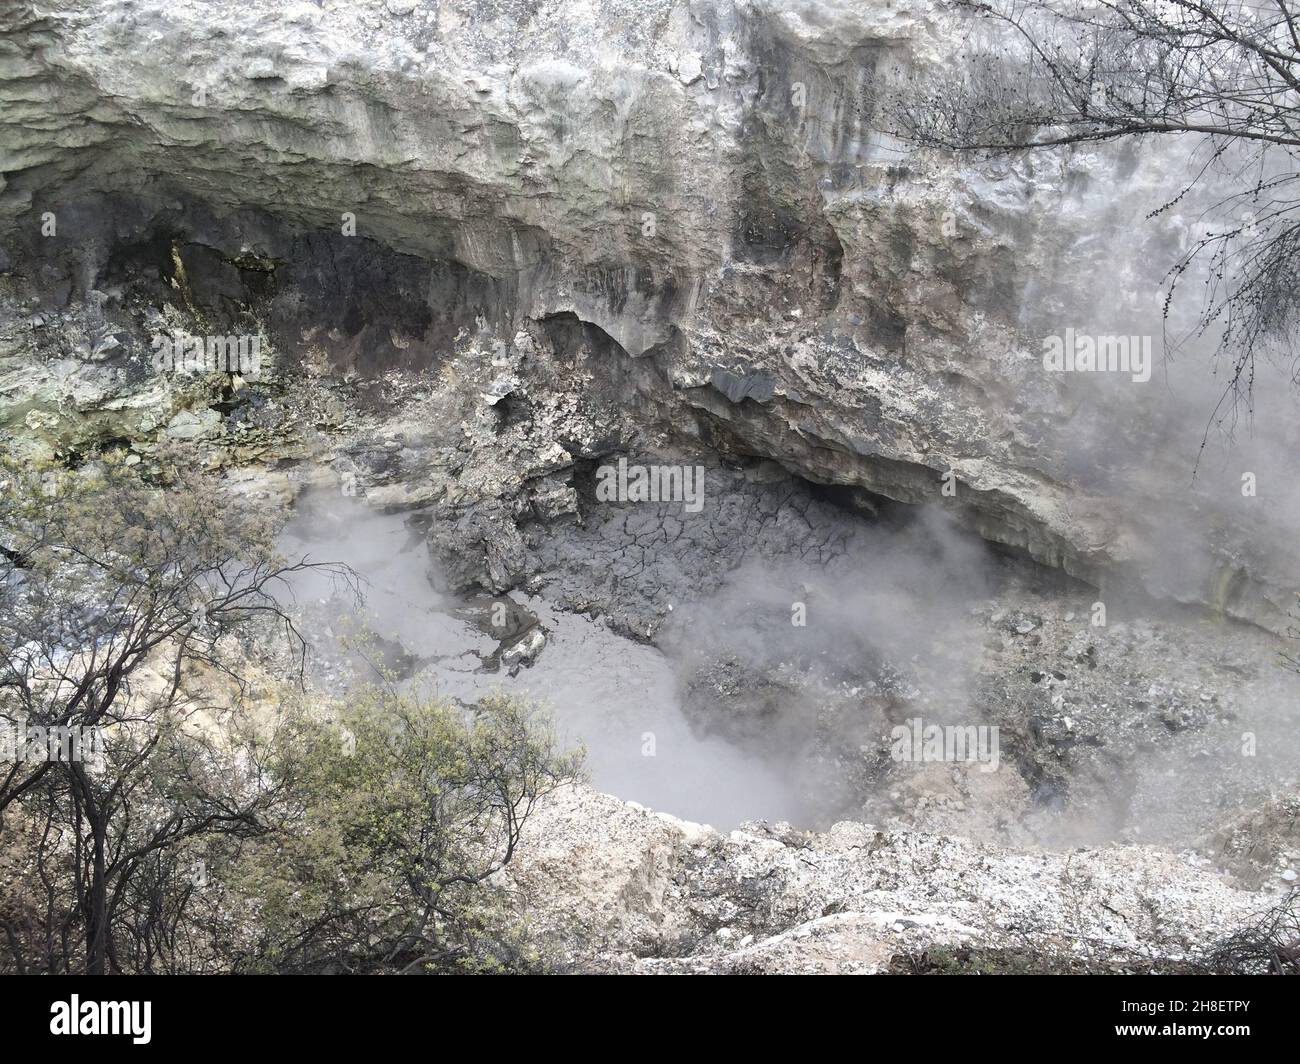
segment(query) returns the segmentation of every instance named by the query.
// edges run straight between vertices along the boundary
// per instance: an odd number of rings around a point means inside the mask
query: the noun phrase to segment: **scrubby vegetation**
[[[537,968],[543,963],[497,873],[513,856],[522,826],[537,799],[577,771],[576,758],[559,754],[550,731],[528,706],[500,698],[470,714],[451,704],[377,690],[341,706],[310,705],[300,686],[305,645],[282,601],[289,577],[303,568],[325,569],[355,592],[356,580],[344,567],[280,558],[273,549],[273,525],[253,508],[234,504],[203,476],[173,470],[164,483],[147,483],[112,458],[96,458],[77,471],[8,468],[0,503],[0,726],[16,740],[0,764],[0,971],[24,973],[259,972],[399,972]],[[270,637],[289,650],[291,681],[258,687],[250,681],[250,641]],[[58,750],[28,740],[38,735],[76,736]]]

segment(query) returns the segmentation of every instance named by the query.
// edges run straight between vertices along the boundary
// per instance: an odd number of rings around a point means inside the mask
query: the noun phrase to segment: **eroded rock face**
[[[982,535],[1103,587],[1129,585],[1280,628],[1294,579],[1296,494],[1279,459],[1287,427],[1191,474],[1215,394],[1199,359],[1182,359],[1141,385],[1124,376],[1045,373],[1041,338],[1074,329],[1161,338],[1157,279],[1193,228],[1191,208],[1147,220],[1186,154],[1167,144],[1045,156],[1010,164],[908,156],[883,135],[882,100],[906,73],[945,60],[965,32],[939,4],[864,5],[851,0],[630,0],[620,3],[281,3],[268,0],[21,1],[1,15],[0,108],[6,126],[0,213],[8,320],[0,334],[7,424],[37,431],[71,404],[81,437],[147,436],[177,415],[147,370],[148,340],[162,328],[140,308],[168,301],[190,329],[262,332],[280,370],[322,362],[363,390],[396,369],[465,377],[476,402],[525,438],[518,462],[497,463],[527,488],[503,496],[500,473],[461,477],[465,541],[485,544],[465,578],[497,593],[521,579],[520,515],[571,512],[574,464],[636,443],[675,456],[691,449],[767,457],[809,481],[949,507]],[[449,458],[444,425],[428,425],[430,446],[385,480],[396,505],[429,500],[424,472]],[[1262,385],[1260,420],[1284,401]],[[1256,497],[1240,494],[1243,471],[1260,478]]]

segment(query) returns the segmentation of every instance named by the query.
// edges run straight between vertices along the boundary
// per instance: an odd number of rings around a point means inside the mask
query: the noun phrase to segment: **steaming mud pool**
[[[1266,792],[1290,771],[1285,707],[1297,694],[1295,677],[1271,663],[1269,637],[1245,626],[1214,624],[1199,617],[1122,611],[1104,628],[1090,625],[1093,588],[1063,586],[1059,578],[987,555],[977,542],[923,519],[904,529],[865,528],[862,515],[843,514],[847,547],[828,564],[790,558],[738,564],[713,588],[673,604],[664,627],[649,640],[594,609],[581,613],[547,592],[460,596],[446,590],[418,514],[386,514],[329,491],[303,493],[281,540],[285,553],[350,564],[366,582],[361,607],[314,573],[294,586],[301,623],[313,646],[311,682],[321,691],[339,693],[386,676],[404,688],[472,704],[495,690],[527,697],[550,715],[564,744],[584,746],[590,783],[619,798],[725,829],[756,819],[820,828],[843,818],[1013,841],[1063,845],[1112,840],[1184,843]],[[980,765],[896,760],[898,728],[972,724],[997,738],[1001,772],[981,771]],[[1218,754],[1240,746],[1245,731],[1258,736],[1256,756],[1226,760]],[[820,623],[792,623],[800,610]]]

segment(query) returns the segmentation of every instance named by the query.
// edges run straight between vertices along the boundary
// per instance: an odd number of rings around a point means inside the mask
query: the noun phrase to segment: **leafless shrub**
[[[1192,334],[1217,336],[1227,383],[1212,420],[1230,431],[1241,409],[1250,409],[1256,354],[1278,353],[1291,360],[1292,378],[1300,378],[1294,349],[1300,292],[1300,7],[1292,0],[959,0],[955,6],[1006,31],[964,55],[952,70],[918,77],[891,106],[897,135],[924,147],[1002,155],[1127,138],[1187,135],[1204,140],[1203,157],[1149,216],[1163,215],[1184,200],[1209,170],[1225,171],[1230,191],[1208,207],[1212,226],[1170,266],[1164,312],[1168,323],[1174,294],[1195,263],[1205,276],[1205,299]]]
[[[1216,974],[1253,974],[1300,975],[1300,891],[1293,890],[1285,899],[1263,913],[1251,923],[1219,940],[1208,952],[1203,961],[1204,968]]]

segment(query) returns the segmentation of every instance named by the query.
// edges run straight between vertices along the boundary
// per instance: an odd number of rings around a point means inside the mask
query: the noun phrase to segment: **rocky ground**
[[[1044,956],[1061,971],[1078,962],[1093,970],[1174,970],[1202,954],[1215,939],[1249,921],[1268,897],[1230,886],[1193,855],[1130,846],[1053,852],[1007,850],[931,833],[883,831],[861,823],[839,823],[823,834],[802,832],[787,825],[748,825],[727,835],[576,787],[552,795],[529,825],[526,843],[509,876],[541,926],[568,946],[570,963],[636,972],[793,973],[879,973],[896,968],[899,958],[977,949],[990,954]]]

